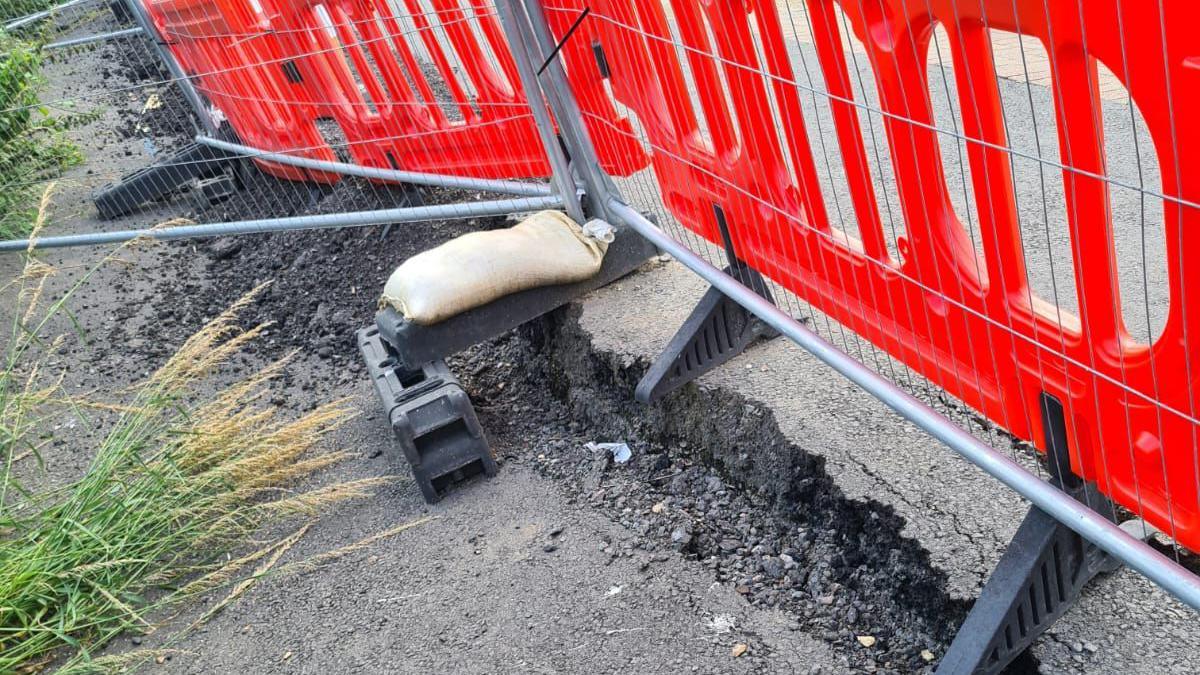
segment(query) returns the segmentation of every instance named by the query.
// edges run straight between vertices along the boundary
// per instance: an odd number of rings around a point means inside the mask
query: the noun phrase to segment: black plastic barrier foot
[[[779,336],[776,331],[715,288],[710,288],[639,382],[635,391],[635,399],[643,403],[651,403],[731,360],[760,338],[770,339]],[[739,259],[735,251],[724,212],[714,204],[714,214],[722,237],[728,265],[723,271],[774,305],[774,300],[765,280],[758,272]]]
[[[196,180],[214,177],[224,173],[226,166],[242,159],[239,155],[198,143],[191,143],[158,163],[139,170],[101,189],[92,196],[100,218],[107,220],[119,217],[135,211],[144,205],[179,191]]]
[[[414,478],[427,502],[433,503],[439,500],[443,491],[452,484],[479,474],[496,475],[498,468],[468,396],[443,360],[432,362],[417,369],[409,370],[399,365],[394,352],[381,337],[376,326],[358,330],[357,340],[371,378],[405,458],[411,467]]]
[[[710,288],[705,294],[666,347],[647,371],[636,387],[635,398],[641,403],[651,403],[725,363],[743,351],[759,338],[777,336],[775,331],[715,288]],[[752,275],[761,283],[758,273],[751,270],[744,270],[740,275]],[[767,299],[772,300],[764,283],[761,287]],[[735,275],[726,267],[726,274]]]
[[[1032,506],[996,567],[937,670],[937,675],[969,675],[998,673],[1012,662],[1073,605],[1088,582],[1099,573],[1113,571],[1120,565],[1103,551],[1036,507]],[[1086,483],[1070,472],[1066,430],[1061,402],[1046,394],[1042,394],[1042,415],[1047,437],[1047,455],[1052,481],[1074,497],[1115,522],[1115,511],[1111,502],[1090,484]]]

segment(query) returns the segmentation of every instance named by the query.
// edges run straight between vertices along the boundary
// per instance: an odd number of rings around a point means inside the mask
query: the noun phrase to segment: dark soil
[[[502,461],[527,463],[559,481],[571,500],[594,506],[635,534],[630,543],[606,547],[610,560],[637,556],[648,565],[673,550],[700,560],[719,582],[730,584],[752,604],[779,608],[794,618],[796,628],[825,639],[849,659],[856,671],[915,672],[932,669],[926,657],[941,655],[968,607],[948,599],[944,575],[931,567],[925,550],[899,535],[904,522],[881,503],[847,500],[825,472],[823,461],[784,439],[769,411],[728,391],[687,388],[650,408],[633,403],[631,393],[644,368],[596,351],[568,308],[451,359]],[[244,316],[247,323],[274,322],[260,349],[273,358],[294,350],[319,358],[342,377],[363,377],[353,332],[372,321],[379,292],[391,271],[408,257],[469,231],[504,225],[504,218],[396,225],[386,237],[382,226],[244,236],[171,245],[165,257],[174,274],[160,274],[160,294],[176,301],[155,304],[151,315],[172,344],[249,290],[270,280],[271,286]],[[413,192],[354,179],[327,186],[280,181],[252,169],[240,171],[244,190],[225,203],[194,208],[189,214],[201,223],[386,208],[412,203]],[[178,138],[189,132],[148,113],[128,120],[133,131]],[[633,460],[621,466],[585,448],[588,441],[622,441],[633,447]],[[482,195],[424,191],[424,202],[477,199]],[[126,345],[137,338],[117,323],[108,343]],[[164,117],[176,106],[175,94],[165,94]],[[193,278],[197,256],[203,256],[201,278]],[[868,636],[876,641],[868,650],[858,640]],[[137,344],[153,356],[154,345]]]
[[[502,226],[506,218],[494,218],[410,223],[385,226],[285,232],[214,239],[198,245],[207,255],[207,292],[187,307],[163,308],[161,318],[193,325],[197,317],[211,316],[249,290],[268,281],[271,285],[245,316],[247,321],[275,323],[268,351],[275,357],[295,348],[357,371],[360,367],[353,332],[372,321],[380,292],[390,273],[408,257],[470,231]],[[347,178],[331,189],[272,179],[259,174],[247,191],[203,214],[216,221],[260,217],[255,205],[272,214],[297,215],[388,208],[405,205],[412,194],[403,190]],[[191,254],[192,243],[176,245],[178,263]],[[446,198],[440,192],[431,197]]]
[[[924,649],[940,656],[968,608],[947,598],[944,579],[917,544],[898,535],[904,524],[888,507],[846,499],[824,472],[823,461],[785,440],[768,411],[729,392],[687,389],[650,408],[633,403],[631,393],[646,364],[627,364],[595,351],[569,311],[563,311],[451,359],[451,365],[462,379],[502,460],[526,463],[559,480],[572,499],[599,508],[636,534],[634,548],[609,547],[611,558],[677,550],[711,567],[715,580],[733,585],[750,603],[787,610],[799,628],[830,641],[859,669],[904,672],[925,670]],[[204,278],[187,282],[181,294],[177,282],[163,281],[163,291],[185,300],[155,309],[164,327],[182,332],[220,311],[250,288],[270,279],[274,283],[247,315],[247,320],[276,322],[263,348],[274,355],[297,349],[326,361],[332,370],[349,377],[362,377],[353,332],[372,320],[378,294],[389,273],[407,257],[472,229],[496,226],[502,219],[486,221],[434,222],[398,226],[383,240],[380,227],[255,235],[173,247],[169,257],[182,271],[196,254],[205,255]],[[634,447],[634,460],[619,467],[583,448],[588,441],[624,441]],[[319,208],[344,208],[357,186],[348,180],[335,191],[323,191]],[[859,636],[876,638],[871,650],[860,646]],[[373,185],[359,186],[371,195],[387,194]],[[541,449],[535,458],[521,452],[530,446]]]
[[[627,364],[611,354],[597,353],[568,308],[462,357],[459,368],[488,429],[498,428],[542,450],[538,456],[508,459],[530,462],[543,473],[561,481],[573,497],[603,511],[639,536],[635,548],[661,553],[674,549],[703,562],[720,582],[731,584],[752,604],[787,610],[801,629],[827,640],[851,659],[856,669],[915,673],[930,667],[925,655],[941,656],[969,607],[947,598],[944,575],[933,569],[920,545],[899,535],[904,523],[888,506],[846,499],[824,470],[824,461],[784,439],[768,409],[727,391],[687,388],[650,407],[634,402],[631,394],[646,364]],[[634,458],[622,466],[584,447],[589,442],[628,442]],[[1032,659],[1014,665],[1008,672],[1037,672]],[[859,636],[877,640],[869,650],[861,647]],[[612,550],[612,557],[633,555],[633,550]]]

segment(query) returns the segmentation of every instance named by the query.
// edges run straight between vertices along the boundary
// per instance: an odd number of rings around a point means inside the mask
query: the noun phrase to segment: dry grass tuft
[[[296,419],[287,419],[267,403],[270,386],[287,361],[277,362],[209,396],[200,396],[198,385],[260,334],[263,328],[239,329],[237,317],[263,288],[253,290],[187,340],[153,375],[124,393],[124,400],[80,403],[111,420],[84,476],[66,486],[39,493],[22,485],[13,466],[23,457],[38,454],[52,424],[73,401],[45,367],[45,357],[62,343],[40,338],[75,287],[44,309],[39,307],[53,270],[30,258],[25,274],[3,289],[30,305],[14,315],[0,378],[0,453],[4,458],[0,480],[0,672],[36,670],[65,656],[64,673],[115,672],[163,653],[151,650],[93,659],[90,655],[124,630],[151,631],[150,613],[221,587],[233,585],[231,592],[201,619],[206,619],[251,588],[264,574],[281,571],[278,562],[307,531],[309,524],[249,553],[241,553],[264,526],[298,518],[306,521],[333,505],[369,496],[388,479],[368,479],[304,490],[295,487],[314,473],[351,456],[346,450],[317,450],[321,441],[355,414],[347,401],[335,401]],[[290,569],[302,572],[333,558],[320,556]],[[252,566],[258,566],[246,579],[237,581]]]

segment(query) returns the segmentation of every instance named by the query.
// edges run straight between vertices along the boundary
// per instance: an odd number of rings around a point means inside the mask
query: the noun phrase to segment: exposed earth
[[[114,393],[150,371],[201,324],[261,282],[272,284],[245,315],[246,324],[273,323],[263,340],[217,377],[220,381],[295,352],[273,402],[296,413],[345,396],[362,412],[330,441],[357,457],[317,476],[316,483],[393,474],[397,480],[370,500],[345,504],[319,521],[287,558],[299,560],[431,514],[436,519],[305,574],[269,578],[198,631],[174,639],[179,619],[148,635],[123,637],[110,651],[169,645],[176,652],[146,670],[183,673],[474,672],[752,672],[756,673],[931,672],[969,608],[968,592],[982,582],[1023,506],[995,483],[970,483],[971,500],[998,504],[995,523],[943,518],[936,510],[921,523],[900,506],[891,487],[850,490],[829,438],[836,424],[846,424],[880,452],[933,445],[927,438],[899,439],[901,425],[871,412],[798,421],[767,392],[756,396],[730,379],[752,380],[768,361],[781,370],[792,367],[753,351],[728,365],[724,377],[706,379],[649,408],[632,401],[632,390],[654,352],[630,335],[660,335],[687,306],[661,289],[682,272],[674,262],[657,262],[608,289],[449,360],[469,392],[502,466],[499,477],[461,485],[435,506],[425,505],[397,450],[354,346],[353,331],[370,322],[385,277],[407,257],[470,230],[503,226],[505,219],[483,219],[362,228],[260,235],[173,244],[139,244],[99,270],[70,306],[87,336],[62,355],[70,388]],[[176,95],[154,83],[152,68],[122,67],[136,46],[105,45],[50,64],[51,96],[99,108],[99,120],[73,133],[90,161],[71,171],[57,190],[49,234],[147,226],[182,215],[200,222],[378,208],[404,203],[407,193],[353,179],[320,190],[257,175],[227,203],[200,207],[182,195],[116,222],[97,221],[89,203],[90,191],[185,141],[191,130],[178,123]],[[1136,609],[1128,616],[1085,614],[1048,636],[1008,672],[1194,672],[1194,615],[1153,596],[1123,571],[1093,594]],[[46,471],[54,481],[79,474],[89,460],[78,442],[64,442],[46,454]],[[60,271],[61,289],[106,251],[72,249],[45,255]],[[634,456],[624,465],[586,447],[589,442],[625,442]],[[481,198],[479,194],[425,193],[426,201]],[[593,318],[602,309],[620,325],[607,334]],[[620,296],[638,299],[637,309],[613,310]],[[19,263],[0,257],[0,273],[10,278]],[[914,490],[933,490],[932,480],[913,477]],[[156,93],[165,104],[146,110],[145,102]],[[1145,637],[1145,654],[1129,653]]]

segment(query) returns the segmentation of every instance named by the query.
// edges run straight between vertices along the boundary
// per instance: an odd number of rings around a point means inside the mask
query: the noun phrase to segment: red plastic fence
[[[1188,312],[1187,294],[1198,292],[1195,266],[1184,265],[1184,252],[1196,249],[1197,133],[1199,58],[1190,53],[1189,36],[1200,9],[1182,0],[1165,0],[1150,7],[1124,0],[835,0],[867,53],[877,86],[905,233],[889,248],[851,76],[832,0],[805,1],[859,237],[839,231],[824,203],[797,80],[774,0],[652,0],[590,0],[592,14],[561,55],[606,171],[627,176],[651,160],[665,206],[691,230],[719,243],[714,205],[724,211],[739,254],[755,267],[1020,438],[1041,444],[1039,397],[1047,392],[1065,403],[1074,470],[1191,549],[1200,548],[1196,347],[1197,311]],[[339,123],[355,161],[365,165],[492,177],[543,175],[549,172],[491,5],[483,0],[270,0],[262,4],[239,1],[146,0],[171,48],[245,141],[263,148],[333,159],[315,121],[325,117]],[[1053,89],[1079,315],[1064,312],[1031,289],[1013,187],[1012,163],[989,36],[991,30],[1018,33],[1045,46],[1054,61]],[[1170,301],[1165,328],[1149,345],[1130,337],[1121,312],[1095,64],[1115,73],[1144,117],[1161,167]],[[950,203],[924,64],[937,25],[949,35],[981,243],[979,253]],[[547,1],[550,24],[560,36],[583,8],[582,0]],[[649,147],[643,148],[631,125],[615,110],[613,97],[639,117]],[[611,70],[611,99],[591,51],[599,43]],[[285,177],[333,180],[285,167],[267,167]]]
[[[548,176],[550,168],[494,9],[485,0],[469,0],[469,7],[454,0],[235,0],[146,0],[147,7],[170,48],[204,93],[246,143],[265,149],[329,160],[336,158],[317,120],[335,121],[345,139],[338,139],[356,163],[373,167],[490,178]],[[581,105],[587,108],[596,135],[609,141],[600,161],[607,171],[624,176],[647,165],[648,158],[630,138],[630,124],[617,114],[598,74],[579,77]],[[263,168],[282,177],[334,182],[339,176],[265,164]],[[573,46],[562,53],[567,63],[591,63],[586,47]]]
[[[686,227],[719,244],[714,205],[725,212],[738,253],[760,271],[1022,439],[1042,444],[1039,397],[1044,391],[1060,399],[1067,410],[1073,469],[1193,551],[1200,549],[1197,399],[1199,312],[1188,296],[1200,293],[1200,266],[1186,264],[1185,252],[1200,251],[1200,126],[1200,57],[1193,55],[1200,5],[1182,0],[1144,3],[1119,0],[838,0],[875,73],[905,232],[890,253],[862,130],[833,0],[806,1],[860,237],[857,241],[836,230],[824,203],[797,82],[774,0],[711,1],[707,0],[589,0],[592,26],[610,63],[612,92],[641,122],[664,204]],[[1030,288],[989,29],[1021,34],[1044,45],[1056,65],[1053,81],[1060,154],[1064,184],[1079,316],[1060,310]],[[1170,294],[1167,326],[1150,345],[1137,342],[1122,323],[1096,72],[1098,61],[1118,76],[1145,118],[1162,168]],[[982,246],[979,254],[949,201],[924,63],[936,25],[949,34]],[[582,0],[550,0],[546,12],[558,21],[578,15]]]
[[[248,64],[279,64],[284,55],[264,18],[248,5],[202,0],[144,0],[146,8],[158,31],[186,72],[195,77],[196,86],[225,117],[243,142],[267,151],[295,153],[311,159],[335,161],[336,157],[313,123],[315,108],[303,104],[280,68]],[[336,175],[314,173],[303,169],[259,161],[259,167],[278,177],[297,180],[337,181]]]

